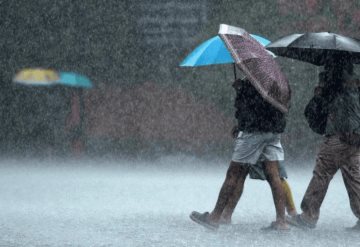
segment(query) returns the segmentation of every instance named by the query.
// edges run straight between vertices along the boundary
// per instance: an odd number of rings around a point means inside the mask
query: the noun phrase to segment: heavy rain
[[[360,220],[360,177],[359,164],[360,104],[359,95],[347,87],[350,81],[359,88],[360,34],[358,27],[360,19],[360,2],[353,0],[271,0],[251,1],[177,0],[137,1],[0,0],[0,117],[0,246],[309,246],[356,246],[359,242]],[[230,216],[231,220],[224,223],[226,209],[240,191],[241,198]],[[324,112],[326,125],[313,127]],[[247,176],[244,187],[241,181],[242,176]],[[244,120],[247,115],[256,117]]]

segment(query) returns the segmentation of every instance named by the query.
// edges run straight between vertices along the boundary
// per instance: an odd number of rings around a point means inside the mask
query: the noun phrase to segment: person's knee
[[[277,186],[281,187],[281,183],[282,185],[280,178],[277,176],[269,176],[268,175],[267,180],[271,187],[276,186]]]
[[[313,172],[313,179],[314,179],[322,183],[327,183],[331,181],[334,175],[334,173],[329,171],[318,169],[316,167]]]
[[[246,165],[241,163],[237,163],[232,161],[227,171],[226,178],[226,179],[229,183],[233,183],[235,184],[240,177],[246,177],[248,170],[247,166]]]
[[[266,176],[268,179],[269,180],[279,179],[280,181],[280,177],[278,169],[278,162],[274,161],[266,161],[264,165]]]
[[[227,171],[226,178],[226,180],[230,182],[234,182],[234,183],[236,182],[237,174],[237,169],[235,167],[231,166],[230,166]]]

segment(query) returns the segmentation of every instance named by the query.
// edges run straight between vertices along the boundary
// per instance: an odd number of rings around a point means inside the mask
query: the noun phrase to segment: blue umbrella
[[[89,78],[80,74],[72,72],[60,72],[60,79],[56,82],[59,84],[65,85],[67,86],[85,88],[92,88],[93,85]]]
[[[216,64],[220,64],[235,63],[231,55],[227,49],[225,45],[219,36],[216,36],[204,42],[197,47],[184,59],[180,65],[184,67],[186,66],[191,67],[209,65]],[[251,34],[252,37],[264,46],[269,45],[270,41],[260,36]]]
[[[71,72],[60,72],[59,74],[60,78],[57,82],[57,84],[78,88],[81,90],[79,90],[73,91],[73,96],[78,96],[79,98],[80,108],[79,113],[80,111],[80,123],[78,127],[74,129],[73,133],[72,134],[73,142],[81,142],[81,141],[85,134],[84,132],[85,128],[85,105],[83,91],[84,88],[92,88],[93,86],[92,81],[91,83],[90,79],[83,75],[77,73]]]

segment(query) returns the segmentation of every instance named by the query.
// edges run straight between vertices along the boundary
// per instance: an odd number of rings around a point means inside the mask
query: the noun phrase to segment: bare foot
[[[288,215],[292,217],[297,215],[297,211],[295,209],[293,210],[288,211]]]
[[[262,228],[261,229],[261,230],[268,231],[274,231],[272,230],[279,231],[286,231],[290,230],[290,229],[287,223],[282,221],[275,221],[271,223],[270,226]]]
[[[232,222],[231,218],[229,218],[221,217],[218,223],[224,225],[231,225]]]

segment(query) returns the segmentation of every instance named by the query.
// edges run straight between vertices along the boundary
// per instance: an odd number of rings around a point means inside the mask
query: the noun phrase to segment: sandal
[[[217,230],[219,226],[217,223],[211,222],[209,219],[209,215],[211,215],[207,212],[203,213],[198,213],[200,212],[193,211],[190,215],[190,219],[199,224],[205,227],[206,228],[213,230]]]
[[[301,214],[297,214],[299,215],[291,216],[286,216],[286,222],[290,225],[300,228],[305,229],[314,229],[316,227],[316,223],[311,223],[304,219]]]

